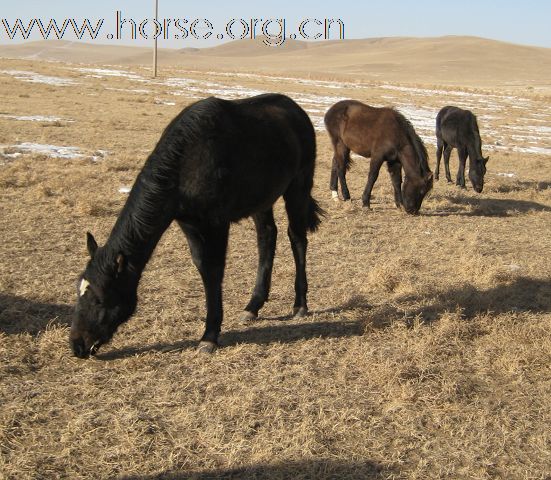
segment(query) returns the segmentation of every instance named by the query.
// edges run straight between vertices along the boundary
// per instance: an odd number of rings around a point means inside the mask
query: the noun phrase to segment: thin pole
[[[153,59],[153,78],[157,77],[157,28],[155,23],[155,36],[154,40]],[[157,23],[158,19],[158,0],[155,0],[155,20]]]

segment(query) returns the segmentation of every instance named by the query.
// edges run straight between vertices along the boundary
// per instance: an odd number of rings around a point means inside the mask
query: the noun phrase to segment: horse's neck
[[[418,155],[415,145],[411,144],[411,153],[406,155],[407,157],[402,154],[401,161],[402,166],[404,173],[406,177],[412,180],[423,180],[428,172],[430,172],[430,168],[426,160]]]
[[[482,157],[481,144],[480,134],[479,133],[478,128],[474,128],[472,134],[472,141],[468,142],[467,148],[469,157],[473,161]]]
[[[136,276],[138,280],[162,235],[174,218],[176,202],[176,190],[169,179],[156,181],[149,172],[142,171],[137,178],[127,201],[111,233],[107,245],[115,255],[122,254],[129,270]]]
[[[417,181],[423,179],[424,177],[421,170],[421,166],[418,163],[415,155],[411,157],[410,161],[406,161],[402,160],[401,164],[405,175],[408,179]]]

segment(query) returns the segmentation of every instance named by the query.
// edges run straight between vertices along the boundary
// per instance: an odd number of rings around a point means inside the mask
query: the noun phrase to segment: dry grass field
[[[540,79],[550,79],[549,50],[535,49],[533,71],[523,71],[523,80],[508,86],[507,73],[492,79],[471,74],[451,82],[428,81],[429,72],[395,80],[336,76],[319,70],[312,76],[287,75],[277,62],[272,73],[255,69],[251,58],[249,72],[216,67],[217,59],[191,70],[181,66],[164,66],[155,80],[143,66],[104,66],[37,59],[0,59],[0,479],[8,479],[374,479],[550,479],[551,468],[551,86]],[[318,132],[318,158],[314,194],[328,214],[317,233],[310,235],[308,262],[310,317],[292,320],[294,270],[281,200],[275,205],[279,234],[271,297],[259,320],[247,326],[237,322],[254,284],[257,257],[254,227],[249,219],[232,227],[224,287],[225,317],[219,350],[209,357],[194,351],[203,329],[204,301],[202,285],[182,233],[173,225],[163,237],[140,283],[138,312],[92,360],[79,360],[71,355],[68,338],[78,276],[86,264],[85,231],[92,231],[100,243],[105,243],[134,179],[166,124],[187,104],[209,95],[236,98],[266,91],[281,91],[296,99],[310,114]],[[354,98],[373,105],[394,105],[410,119],[427,144],[434,171],[434,117],[447,103],[470,108],[478,115],[483,142],[490,157],[484,193],[462,190],[440,179],[416,218],[395,210],[389,176],[383,170],[374,189],[371,212],[360,208],[369,163],[358,156],[348,176],[352,202],[333,203],[328,186],[332,151],[321,121],[327,108],[341,98]],[[458,166],[455,152],[452,157],[452,174]]]

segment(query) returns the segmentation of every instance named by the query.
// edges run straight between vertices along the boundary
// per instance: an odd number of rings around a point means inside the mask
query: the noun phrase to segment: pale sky
[[[332,1],[316,0],[279,0],[275,2],[212,0],[208,2],[173,0],[159,0],[159,19],[180,19],[189,21],[179,23],[187,30],[194,19],[207,19],[213,27],[210,39],[174,38],[180,31],[171,26],[168,39],[159,38],[159,47],[176,48],[210,46],[221,41],[216,39],[216,34],[224,34],[223,41],[227,40],[226,25],[234,18],[234,33],[238,35],[243,31],[238,20],[263,19],[257,24],[259,30],[266,19],[285,19],[286,34],[297,33],[300,22],[306,19],[340,19],[345,27],[345,38],[359,38],[401,36],[471,35],[529,45],[551,47],[551,2],[547,0],[502,1],[474,0],[447,1],[443,0]],[[60,27],[64,20],[74,18],[79,27],[87,17],[95,28],[99,19],[105,19],[95,43],[143,45],[151,44],[151,40],[131,40],[129,23],[122,29],[123,39],[109,39],[107,34],[116,34],[116,10],[122,11],[123,18],[134,20],[138,26],[142,21],[153,18],[154,0],[97,0],[89,2],[32,0],[11,1],[3,0],[0,15],[0,45],[24,41],[19,33],[13,40],[9,38],[5,24],[12,29],[18,17],[26,28],[33,18],[40,19],[45,27],[53,17]],[[281,31],[281,24],[272,22],[269,30],[273,35]],[[315,23],[310,23],[306,32],[312,35],[318,31]],[[30,40],[40,39],[39,30],[35,24]],[[64,39],[77,40],[70,27]],[[145,33],[152,33],[153,24],[149,21],[145,26]],[[201,29],[201,22],[195,32],[202,35],[210,30]],[[56,38],[52,31],[50,38]]]

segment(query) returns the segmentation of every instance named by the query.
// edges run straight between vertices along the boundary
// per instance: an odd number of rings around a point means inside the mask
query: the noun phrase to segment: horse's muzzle
[[[86,359],[96,354],[98,350],[100,345],[99,341],[95,343],[90,347],[86,347],[85,341],[81,337],[76,339],[71,339],[70,342],[72,350],[75,356],[82,359]]]

